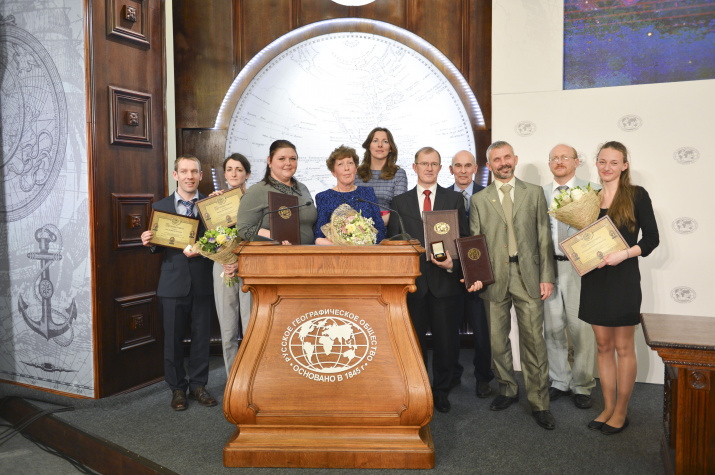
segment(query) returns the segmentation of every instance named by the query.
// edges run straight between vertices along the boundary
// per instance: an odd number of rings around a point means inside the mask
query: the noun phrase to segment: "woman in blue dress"
[[[386,231],[384,223],[381,217],[380,209],[376,206],[358,199],[362,199],[373,202],[378,202],[372,187],[360,187],[355,185],[355,178],[359,159],[355,149],[341,145],[332,152],[326,162],[328,167],[337,180],[337,184],[334,188],[318,193],[315,198],[318,215],[315,232],[315,245],[329,245],[334,244],[325,235],[321,229],[323,225],[330,222],[333,211],[343,204],[347,204],[356,211],[361,211],[364,218],[372,218],[377,232],[377,244],[386,237]]]
[[[392,198],[407,191],[407,179],[405,171],[397,165],[398,150],[391,133],[387,128],[375,127],[361,146],[366,150],[363,159],[357,170],[357,176],[354,182],[356,186],[373,188],[377,201],[382,206],[381,213],[386,226],[388,222],[389,212],[385,207],[390,207]]]

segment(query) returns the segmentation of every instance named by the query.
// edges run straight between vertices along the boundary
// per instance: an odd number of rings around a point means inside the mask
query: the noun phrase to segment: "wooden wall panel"
[[[88,152],[90,185],[93,270],[92,278],[95,355],[95,392],[98,397],[119,393],[163,378],[163,334],[159,321],[155,341],[122,351],[117,330],[118,308],[115,303],[122,298],[156,292],[161,256],[150,254],[144,246],[126,245],[136,236],[130,232],[118,240],[116,196],[141,195],[148,202],[163,198],[165,191],[165,148],[163,18],[162,3],[158,0],[147,0],[131,2],[140,9],[137,14],[146,19],[145,30],[149,45],[118,35],[107,35],[107,5],[117,5],[111,0],[86,3],[88,20],[91,24],[88,33]],[[146,129],[151,135],[143,146],[126,143],[112,143],[112,119],[110,113],[110,86],[151,95],[150,109],[145,117],[152,122]],[[141,209],[130,212],[141,219]],[[127,225],[125,219],[119,225]]]
[[[295,13],[294,0],[234,0],[235,6],[235,31],[237,55],[236,60],[237,67],[236,74],[243,68],[248,61],[272,41],[289,32],[294,28]],[[184,3],[190,2],[193,0],[180,0]]]
[[[354,7],[351,11],[351,16],[386,22],[405,29],[409,29],[407,11],[411,0],[381,0],[359,7]]]
[[[411,31],[426,40],[442,52],[460,71],[464,72],[464,65],[462,60],[463,34],[463,22],[468,21],[465,14],[465,4],[469,0],[429,0],[427,1],[413,1],[410,9],[412,20]]]
[[[212,127],[219,107],[235,75],[233,64],[233,9],[232,2],[224,0],[202,1],[182,0],[174,2],[173,16],[174,38],[176,124],[178,128]]]
[[[341,5],[330,0],[301,0],[295,3],[298,5],[296,28],[312,23],[325,20],[332,19],[349,17],[351,8],[346,6]]]

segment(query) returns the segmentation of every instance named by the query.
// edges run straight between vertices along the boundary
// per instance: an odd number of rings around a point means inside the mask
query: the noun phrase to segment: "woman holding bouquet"
[[[237,273],[237,263],[224,265],[214,262],[213,269],[213,279],[214,295],[217,313],[221,334],[223,353],[227,375],[229,373],[238,350],[238,323],[241,322],[242,333],[244,334],[250,317],[252,302],[251,293],[240,290],[243,284],[241,277],[237,277],[236,281],[231,287],[227,286],[221,274],[231,278]],[[250,163],[246,157],[238,153],[234,153],[223,162],[224,176],[230,189],[240,188],[245,194],[245,184],[251,172]],[[223,193],[223,190],[211,194],[210,196]]]
[[[268,193],[275,192],[297,196],[301,205],[310,202],[310,206],[303,206],[299,208],[300,228],[300,244],[312,244],[314,239],[314,228],[317,216],[317,212],[312,200],[310,193],[306,186],[294,178],[297,167],[298,158],[295,146],[287,140],[275,140],[270,147],[264,179],[250,187],[242,198],[237,219],[237,232],[240,237],[247,239],[254,235],[258,226],[257,235],[270,239],[269,214],[265,215],[260,223],[256,223],[269,208]],[[290,244],[286,241],[282,244]]]
[[[607,435],[619,433],[628,426],[627,409],[636,378],[637,368],[634,337],[635,327],[639,322],[641,300],[640,275],[637,257],[649,255],[659,244],[659,234],[650,198],[645,189],[630,183],[630,171],[627,148],[622,144],[611,140],[600,147],[596,164],[602,185],[599,218],[608,214],[630,247],[607,255],[599,267],[582,278],[579,318],[593,326],[597,344],[597,359],[605,407],[599,416],[588,424],[589,429],[598,430]]]
[[[407,191],[407,179],[405,171],[397,165],[398,150],[391,133],[387,128],[375,127],[361,146],[365,149],[363,160],[357,169],[357,176],[353,184],[362,187],[372,187],[379,203],[383,207],[389,207],[393,197]],[[386,226],[389,218],[389,211],[382,208],[381,213]]]
[[[359,159],[355,149],[341,145],[332,152],[326,162],[329,169],[337,181],[337,185],[316,195],[316,203],[318,215],[315,233],[315,244],[322,245],[329,245],[334,244],[325,234],[321,228],[325,225],[331,223],[331,219],[335,210],[342,205],[346,204],[352,209],[361,213],[362,217],[372,219],[377,240],[372,243],[378,243],[385,238],[386,232],[385,225],[381,217],[380,209],[376,206],[366,202],[358,201],[362,199],[373,202],[378,202],[372,187],[360,187],[354,184]]]

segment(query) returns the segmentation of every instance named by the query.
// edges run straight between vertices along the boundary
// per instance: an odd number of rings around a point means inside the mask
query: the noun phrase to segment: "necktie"
[[[423,211],[431,211],[432,209],[432,205],[430,197],[431,191],[429,190],[424,190],[424,193],[425,197],[423,207]]]
[[[466,190],[462,190],[462,193],[464,201],[465,210],[467,213],[468,215],[469,211],[469,201]]]
[[[557,220],[557,243],[555,243],[555,249],[561,249],[557,244],[564,240],[568,237],[568,226],[562,222]],[[568,190],[570,187],[563,185],[556,188],[557,193],[561,193],[564,190]]]
[[[503,210],[507,221],[508,235],[508,251],[510,256],[516,255],[518,249],[513,224],[513,202],[510,195],[511,185],[506,184],[501,187],[504,196],[502,202]]]
[[[193,216],[193,212],[194,200],[187,201],[181,200],[180,201],[185,208],[186,206],[186,209],[185,216],[189,217]]]

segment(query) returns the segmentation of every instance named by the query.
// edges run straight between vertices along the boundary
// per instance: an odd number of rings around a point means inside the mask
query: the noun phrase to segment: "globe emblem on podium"
[[[368,353],[369,340],[366,331],[350,320],[334,316],[328,315],[309,320],[300,325],[291,333],[289,346],[292,358],[301,366],[312,372],[326,374],[337,373],[350,370],[364,360]]]

